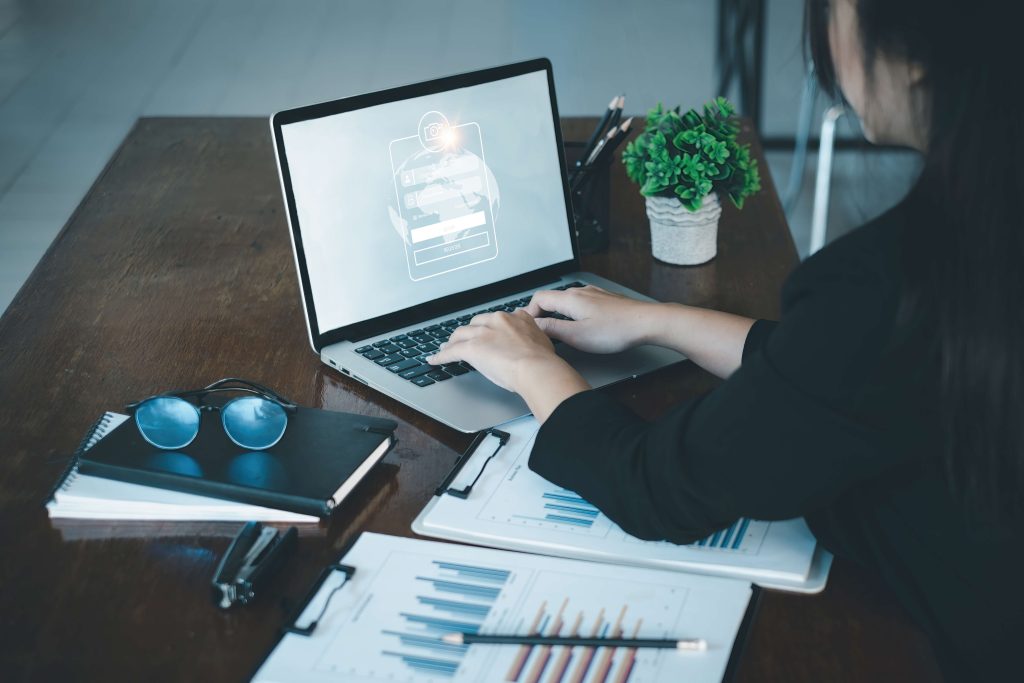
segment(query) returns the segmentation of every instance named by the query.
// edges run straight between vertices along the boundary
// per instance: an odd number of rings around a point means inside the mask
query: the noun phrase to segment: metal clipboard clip
[[[219,564],[212,581],[214,603],[225,610],[236,604],[248,604],[256,597],[257,591],[282,564],[296,544],[297,532],[296,527],[291,527],[283,534],[273,527],[265,527],[258,522],[248,522],[235,537]]]
[[[308,637],[314,632],[336,593],[349,582],[356,570],[352,566],[336,563],[327,566],[322,570],[318,578],[306,595],[298,604],[296,611],[288,618],[285,632]],[[336,571],[343,574],[341,582],[332,588],[325,598],[323,603],[316,617],[303,626],[298,625],[299,620],[306,609],[315,599],[328,578]]]
[[[467,499],[474,486],[479,480],[487,466],[497,454],[508,442],[511,435],[507,432],[493,428],[479,432],[465,452],[458,459],[449,473],[435,490],[434,495],[439,496],[446,494],[462,499]],[[463,488],[459,489],[451,487],[452,482],[483,442],[487,436],[495,436],[499,441],[498,445],[485,461],[473,481]]]

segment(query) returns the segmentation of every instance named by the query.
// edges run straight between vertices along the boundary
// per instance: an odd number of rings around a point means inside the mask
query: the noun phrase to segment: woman
[[[1019,80],[1012,22],[1000,20],[994,0],[979,0],[968,7],[942,0],[812,0],[807,6],[809,37],[817,73],[826,87],[838,86],[872,142],[910,146],[924,154],[924,172],[907,198],[894,209],[827,247],[798,267],[782,289],[782,320],[772,323],[678,305],[636,302],[592,287],[538,293],[525,311],[481,315],[456,332],[431,362],[468,361],[496,383],[522,395],[542,425],[529,465],[540,474],[583,495],[629,532],[641,538],[689,543],[744,516],[770,520],[804,516],[821,542],[832,551],[879,572],[929,635],[948,679],[1004,680],[1024,630],[1024,592],[1018,575],[1024,565],[1024,226],[1017,206],[1024,195],[1023,111],[1014,105]],[[613,352],[644,342],[674,348],[727,382],[649,424],[590,387],[553,352],[549,336],[590,352]],[[551,311],[566,315],[570,321],[543,316]]]

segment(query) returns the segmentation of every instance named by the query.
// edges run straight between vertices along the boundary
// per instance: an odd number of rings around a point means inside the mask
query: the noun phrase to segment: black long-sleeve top
[[[585,497],[628,532],[641,538],[690,543],[745,516],[768,521],[804,516],[815,535],[829,550],[879,572],[931,639],[948,680],[1007,680],[1005,673],[1024,670],[1013,662],[1024,634],[1024,532],[1019,525],[972,522],[948,492],[940,463],[941,437],[937,405],[939,370],[934,318],[925,312],[905,320],[899,306],[901,287],[900,234],[909,221],[925,219],[908,201],[822,250],[801,264],[783,286],[781,321],[756,321],[745,340],[741,367],[717,389],[675,407],[655,422],[644,421],[599,391],[586,391],[563,401],[541,428],[530,461],[531,468],[546,478]]]

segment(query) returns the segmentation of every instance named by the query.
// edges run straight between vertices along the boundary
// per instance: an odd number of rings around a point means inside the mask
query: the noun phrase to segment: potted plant
[[[679,108],[666,109],[660,103],[648,112],[644,131],[625,147],[622,157],[627,176],[640,186],[640,192],[645,197],[651,232],[652,252],[656,259],[678,265],[694,265],[708,261],[716,256],[718,223],[721,213],[720,197],[726,194],[736,207],[741,209],[746,198],[760,190],[760,181],[756,160],[750,157],[749,145],[738,145],[736,138],[739,127],[733,116],[734,108],[725,98],[720,97],[704,105],[702,114],[693,109],[681,115]]]

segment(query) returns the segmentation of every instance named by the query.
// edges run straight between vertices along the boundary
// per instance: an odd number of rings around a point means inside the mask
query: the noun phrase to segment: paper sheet
[[[726,669],[733,643],[751,596],[751,585],[741,581],[636,568],[619,567],[365,533],[340,562],[356,567],[355,575],[335,593],[311,637],[288,633],[256,674],[256,681],[401,681],[411,683],[434,681],[512,681],[523,683],[575,681],[619,683],[665,681],[720,681]],[[599,634],[659,638],[701,637],[709,641],[706,652],[602,648],[528,647],[509,645],[448,645],[439,637],[454,631],[488,633]],[[329,593],[344,580],[338,571],[329,577],[297,622],[302,625],[319,614]]]
[[[700,542],[685,547],[666,542],[645,542],[629,535],[576,494],[553,485],[529,469],[528,460],[539,425],[530,416],[502,426],[512,437],[487,466],[467,499],[446,495],[434,498],[413,525],[413,530],[422,535],[551,555],[735,576],[784,588],[807,582],[817,542],[802,519],[773,522],[744,519]],[[488,436],[465,465],[451,486],[461,488],[476,478],[486,458],[494,452],[498,439]]]

